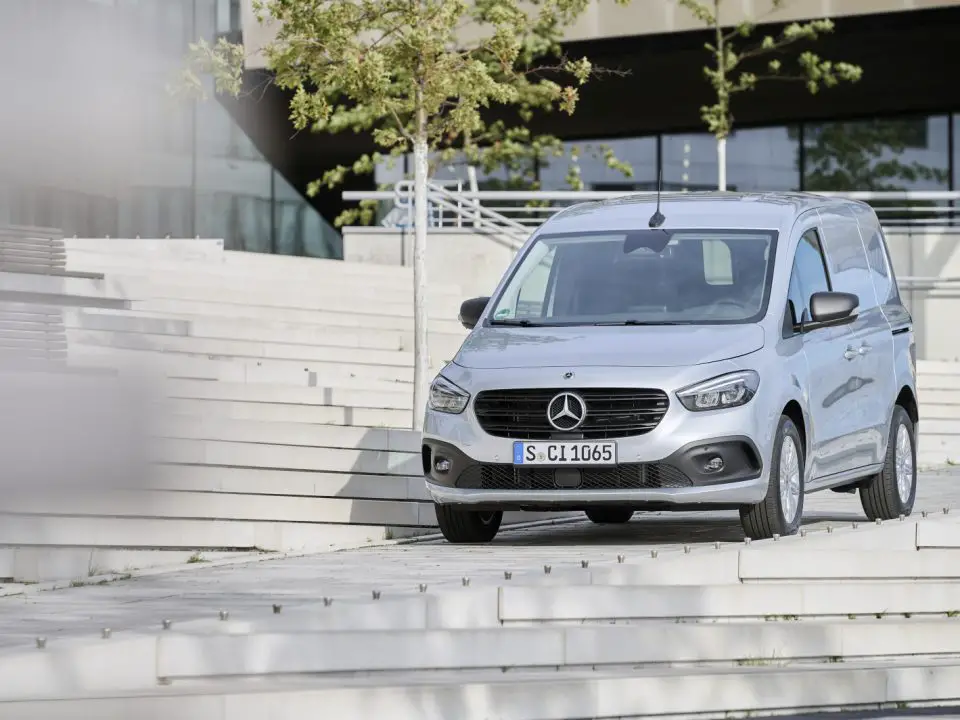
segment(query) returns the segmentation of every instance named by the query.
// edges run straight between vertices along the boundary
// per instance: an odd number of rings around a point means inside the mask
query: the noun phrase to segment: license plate
[[[515,465],[583,466],[588,465],[615,465],[617,461],[617,448],[615,442],[518,442],[513,447]]]

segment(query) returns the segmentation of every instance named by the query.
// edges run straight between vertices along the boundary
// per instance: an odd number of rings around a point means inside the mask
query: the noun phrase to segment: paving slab
[[[505,571],[519,581],[526,575],[542,577],[547,563],[555,573],[578,569],[585,560],[591,569],[618,566],[618,555],[627,563],[658,550],[661,561],[683,553],[683,545],[691,546],[691,556],[715,553],[714,544],[743,546],[743,534],[736,513],[638,513],[633,521],[622,526],[598,526],[582,519],[502,532],[491,545],[474,547],[452,546],[438,540],[235,565],[212,567],[196,564],[179,572],[0,599],[0,646],[31,644],[37,635],[53,637],[96,636],[102,627],[112,627],[116,633],[157,626],[164,617],[180,622],[215,616],[224,607],[239,621],[270,615],[272,604],[280,602],[287,608],[314,604],[323,597],[334,598],[334,607],[350,600],[367,600],[376,588],[384,597],[415,597],[423,583],[432,591],[460,587],[465,576],[473,588],[493,587],[503,581]],[[856,496],[829,492],[808,496],[805,511],[808,534],[804,541],[813,540],[829,526],[856,534],[867,527]],[[916,509],[940,514],[945,505],[960,509],[960,469],[948,468],[921,475]],[[856,532],[850,526],[855,520],[862,526]]]

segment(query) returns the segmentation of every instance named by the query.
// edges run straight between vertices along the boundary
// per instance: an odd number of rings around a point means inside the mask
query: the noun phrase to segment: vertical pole
[[[418,89],[416,132],[414,140],[414,238],[413,261],[414,301],[414,390],[412,426],[414,430],[422,430],[426,406],[429,365],[426,256],[428,199],[427,194],[428,154],[426,117],[422,102],[422,91]]]

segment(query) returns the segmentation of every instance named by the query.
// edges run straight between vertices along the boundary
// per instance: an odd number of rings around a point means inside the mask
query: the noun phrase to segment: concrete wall
[[[954,229],[919,229],[915,231],[899,230],[886,232],[892,260],[898,277],[960,278],[960,228]],[[951,289],[923,290],[905,290],[902,297],[914,316],[918,358],[933,360],[960,360],[960,333],[956,333],[953,315],[960,309],[960,282]]]
[[[431,231],[428,238],[428,264],[427,275],[430,284],[456,285],[464,292],[464,299],[491,294],[514,255],[513,245],[498,236],[466,229],[446,229],[437,232]],[[351,262],[412,266],[413,230],[373,227],[348,227],[343,229],[344,261]]]
[[[607,0],[594,0],[567,34],[567,39],[573,41],[687,31],[703,27],[684,9],[679,7],[675,0],[637,0],[624,7]],[[721,19],[724,24],[735,24],[747,18],[757,19],[761,22],[783,22],[821,17],[836,17],[904,11],[960,5],[960,0],[794,0],[778,11],[773,13],[771,0],[726,0],[721,7]],[[271,41],[276,31],[275,25],[268,23],[262,25],[257,22],[252,9],[253,0],[244,0],[243,17],[244,42],[247,54],[247,66],[252,69],[265,67],[265,60],[259,50]]]

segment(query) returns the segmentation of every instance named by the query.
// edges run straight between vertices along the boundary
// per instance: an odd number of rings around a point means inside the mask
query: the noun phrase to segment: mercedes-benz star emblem
[[[587,410],[585,402],[579,395],[571,392],[564,392],[557,395],[549,402],[547,410],[547,419],[551,426],[562,432],[570,432],[581,426],[587,417]]]

